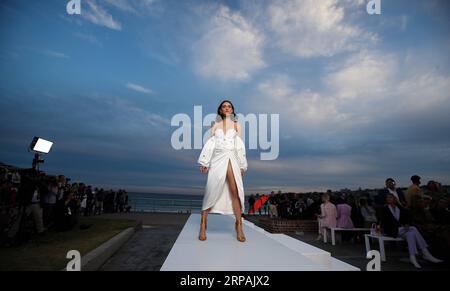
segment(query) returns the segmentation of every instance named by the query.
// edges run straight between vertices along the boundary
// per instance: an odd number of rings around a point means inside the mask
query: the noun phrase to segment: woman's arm
[[[242,175],[247,171],[248,163],[247,165],[246,152],[245,145],[241,137],[242,135],[242,131],[240,126],[237,122],[235,123],[237,135],[236,140],[236,144],[235,144],[240,167],[241,171],[241,175]]]
[[[236,130],[239,137],[242,138],[242,130],[240,125],[238,125],[240,124],[236,122]]]
[[[213,137],[217,128],[218,128],[218,123],[216,122],[215,121],[211,127],[211,137]]]
[[[210,161],[215,147],[215,140],[213,136],[212,135],[208,140],[203,147],[203,148],[198,159],[197,163],[201,165],[200,168],[200,172],[205,173],[207,172],[210,165]],[[211,134],[213,135],[213,131],[214,133],[216,127],[213,125],[211,129]]]

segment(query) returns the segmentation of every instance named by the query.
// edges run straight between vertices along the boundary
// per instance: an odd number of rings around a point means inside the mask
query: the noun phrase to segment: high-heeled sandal
[[[206,238],[207,221],[206,216],[202,214],[201,219],[200,232],[199,236],[199,240],[201,241],[205,241],[207,237]]]
[[[237,240],[241,242],[245,242],[246,240],[246,239],[243,233],[242,226],[242,220],[236,220],[235,227],[237,236]],[[239,234],[238,229],[239,228],[240,228],[242,235]]]

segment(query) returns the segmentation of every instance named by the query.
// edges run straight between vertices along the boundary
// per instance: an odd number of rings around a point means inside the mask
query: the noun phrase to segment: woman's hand
[[[245,172],[241,167],[240,172],[241,170],[241,176],[243,177]]]
[[[208,167],[202,166],[200,166],[200,172],[203,173],[207,173],[208,171]]]

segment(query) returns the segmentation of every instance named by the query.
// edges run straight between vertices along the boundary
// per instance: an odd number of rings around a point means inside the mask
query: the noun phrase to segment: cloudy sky
[[[76,181],[84,181],[93,185],[146,192],[202,194],[207,176],[199,173],[196,162],[200,149],[175,150],[171,145],[171,136],[177,127],[170,126],[172,117],[180,112],[194,118],[194,105],[202,105],[203,115],[213,113],[222,99],[232,99],[238,114],[280,114],[280,151],[277,160],[265,161],[260,159],[261,149],[248,150],[249,169],[244,182],[247,191],[300,191],[383,186],[384,178],[395,177],[401,186],[407,186],[409,177],[416,174],[448,184],[450,180],[450,1],[381,0],[381,15],[369,15],[366,11],[366,0],[195,1],[129,0],[81,0],[81,15],[67,15],[65,0],[39,1],[0,1],[0,162],[29,168],[33,155],[26,150],[34,135],[54,141],[54,146],[41,168],[51,174],[64,173]]]

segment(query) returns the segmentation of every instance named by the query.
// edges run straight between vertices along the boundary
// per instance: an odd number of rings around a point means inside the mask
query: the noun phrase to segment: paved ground
[[[121,218],[140,219],[143,223],[143,229],[139,231],[126,243],[102,266],[100,270],[107,271],[159,271],[189,216],[186,214],[166,214],[154,213],[138,214],[105,214],[100,217],[113,218]]]

